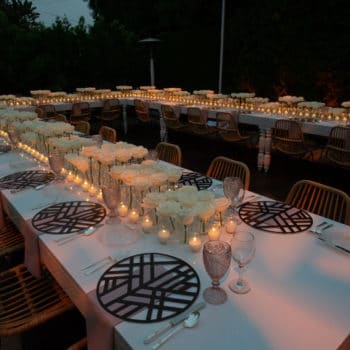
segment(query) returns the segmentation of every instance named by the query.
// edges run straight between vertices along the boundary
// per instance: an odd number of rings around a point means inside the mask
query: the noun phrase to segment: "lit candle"
[[[121,217],[125,217],[127,215],[128,211],[128,207],[122,202],[121,202],[118,208],[118,212]]]
[[[80,176],[78,174],[74,179],[74,183],[78,185],[82,182],[82,178],[78,177]]]
[[[202,243],[200,238],[196,235],[192,237],[191,237],[189,241],[189,246],[191,251],[194,252],[198,252],[201,248]]]
[[[139,217],[139,213],[136,211],[138,210],[132,209],[128,216],[129,221],[133,223],[136,223]]]
[[[103,201],[103,197],[102,190],[100,189],[96,197],[99,201]]]
[[[72,182],[74,180],[74,176],[70,170],[67,176],[67,181]]]
[[[85,180],[82,185],[83,186],[81,186],[84,192],[87,192],[89,189],[89,183]]]
[[[232,234],[235,232],[237,224],[236,224],[235,220],[231,219],[230,219],[226,222],[225,226],[226,232]]]
[[[209,241],[210,240],[218,240],[220,235],[220,231],[218,227],[214,225],[209,229],[208,234]]]
[[[169,239],[170,235],[170,233],[167,229],[163,228],[158,232],[158,238],[160,242],[160,243],[165,244],[166,244]]]
[[[93,185],[92,184],[88,190],[89,194],[92,196],[96,195],[97,191],[97,188]]]
[[[142,224],[142,228],[145,233],[150,233],[152,229],[153,225],[152,220],[147,216],[146,215],[143,219]]]

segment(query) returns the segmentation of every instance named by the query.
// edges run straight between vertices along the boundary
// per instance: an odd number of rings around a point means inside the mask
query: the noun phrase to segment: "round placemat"
[[[178,182],[179,185],[183,186],[187,185],[196,186],[198,190],[202,190],[207,189],[212,185],[212,180],[211,178],[196,172],[191,172],[189,173],[183,173],[181,177]]]
[[[310,228],[313,223],[311,216],[305,211],[291,206],[283,202],[269,201],[257,201],[255,202],[247,202],[240,207],[239,214],[240,218],[247,224],[252,227],[267,232],[288,234],[301,232]]]
[[[35,229],[44,233],[53,234],[65,234],[76,233],[84,230],[101,222],[104,218],[106,214],[106,211],[104,207],[98,203],[86,201],[71,201],[67,202],[57,203],[46,208],[37,213],[32,219],[32,224]]]
[[[5,176],[0,179],[0,189],[12,189],[16,190],[28,187],[34,188],[39,185],[48,183],[54,179],[55,175],[51,172],[39,170],[30,170],[26,171],[17,172],[13,174]]]
[[[118,262],[104,272],[97,285],[96,292],[97,298],[101,306],[109,313],[124,320],[141,323],[146,323],[162,321],[178,315],[191,306],[198,296],[200,289],[200,280],[195,270],[188,264],[182,260],[172,256],[158,253],[145,253],[129,257]]]

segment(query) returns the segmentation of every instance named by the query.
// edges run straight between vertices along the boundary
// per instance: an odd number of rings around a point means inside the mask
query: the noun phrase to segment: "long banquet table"
[[[350,305],[349,301],[350,283],[349,254],[341,253],[327,246],[312,234],[308,232],[293,234],[273,234],[254,229],[243,223],[238,226],[238,230],[248,230],[254,234],[256,239],[256,254],[248,269],[246,275],[253,289],[247,295],[237,295],[228,290],[228,283],[238,275],[234,266],[221,282],[229,298],[225,304],[216,306],[207,304],[202,311],[198,325],[192,329],[185,329],[172,338],[164,345],[164,349],[190,348],[195,349],[231,349],[235,347],[242,349],[336,349],[347,336],[350,329]],[[201,253],[193,253],[183,244],[160,245],[155,234],[145,234],[138,230],[138,239],[134,244],[122,247],[115,244],[115,237],[120,227],[106,224],[91,236],[77,238],[66,244],[58,245],[54,240],[56,235],[40,234],[37,238],[39,242],[40,260],[50,271],[88,321],[92,309],[97,308],[91,299],[98,281],[107,266],[87,276],[82,271],[82,267],[109,255],[120,258],[144,252],[157,252],[172,255],[184,260],[193,266],[200,278],[201,286],[200,301],[204,289],[210,285],[210,280],[203,266]],[[3,190],[1,194],[3,207],[25,234],[30,220],[44,205],[54,201],[64,201],[88,198],[84,192],[70,191],[65,183],[54,183],[38,191],[29,189],[15,195],[8,190]],[[151,349],[152,345],[143,345],[143,338],[168,322],[141,324],[124,321],[114,327],[114,348],[119,349]],[[12,152],[0,156],[0,176],[38,166]],[[88,328],[89,349],[109,349],[110,343],[97,332],[91,319]],[[327,220],[333,223],[333,232],[349,233],[349,226]],[[314,226],[325,218],[313,215]],[[101,330],[103,334],[112,334],[113,327]],[[229,241],[231,236],[223,233],[221,239]],[[26,237],[26,245],[32,244]],[[31,253],[26,249],[26,255]]]
[[[271,162],[271,138],[272,128],[276,120],[283,117],[273,114],[255,112],[251,113],[242,113],[240,116],[240,122],[245,124],[254,125],[259,128],[259,148],[257,158],[257,166],[259,170],[263,169],[267,172],[269,170]],[[168,104],[173,106],[177,114],[186,114],[187,110],[190,105],[185,105],[170,101],[154,100],[145,100],[148,104],[150,108],[158,110],[160,117],[160,139],[165,142],[167,138],[167,129],[162,117],[161,108],[161,104]],[[328,137],[332,127],[339,125],[339,122],[333,121],[319,121],[309,122],[305,121],[300,124],[304,133],[317,136]],[[208,115],[209,123],[215,122],[216,117],[216,113],[220,111],[227,112],[237,111],[232,108],[222,108],[218,109],[205,105],[195,105]],[[119,98],[123,109],[123,127],[126,135],[128,129],[127,106],[133,106],[136,98]],[[58,112],[63,112],[70,111],[72,107],[72,103],[53,103]],[[91,108],[102,108],[102,101],[98,100],[85,100],[90,104]],[[19,107],[22,109],[34,109],[34,107]]]

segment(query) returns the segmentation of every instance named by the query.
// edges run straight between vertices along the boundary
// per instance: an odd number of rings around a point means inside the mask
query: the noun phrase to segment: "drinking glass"
[[[121,199],[121,191],[120,186],[116,185],[112,186],[103,186],[102,189],[102,193],[104,202],[109,210],[108,215],[107,223],[111,223],[115,221],[119,221],[121,219],[117,218],[117,217],[116,213]]]
[[[227,299],[227,295],[225,291],[221,288],[219,280],[224,276],[228,269],[230,265],[231,259],[231,248],[228,242],[221,241],[209,241],[204,244],[203,249],[203,259],[205,268],[208,274],[212,280],[212,286],[205,289],[203,296],[206,301],[211,304],[223,304]]]
[[[245,294],[249,292],[251,288],[247,280],[243,279],[243,268],[253,259],[255,252],[255,239],[253,234],[248,232],[242,231],[235,234],[231,242],[232,257],[235,262],[237,262],[239,269],[239,274],[238,279],[234,281],[229,284],[229,288],[234,292],[238,294]]]
[[[245,190],[241,179],[237,177],[227,177],[224,179],[223,186],[224,194],[226,198],[230,200],[233,213],[233,215],[237,216],[237,207],[243,200],[245,194]],[[238,225],[240,222],[238,219],[237,221]]]
[[[10,126],[8,129],[8,134],[10,142],[12,149],[12,150],[16,150],[19,141],[19,137],[18,133],[16,129]]]
[[[151,150],[150,149],[148,153],[145,157],[146,160],[152,160],[157,162],[159,160],[159,156],[157,151],[154,149]]]
[[[62,180],[64,178],[61,176],[61,172],[64,167],[64,156],[61,154],[57,152],[58,153],[53,153],[48,156],[49,163],[50,169],[54,172],[55,176],[55,180],[58,181]]]
[[[103,143],[103,139],[101,135],[99,134],[95,134],[97,135],[92,135],[91,139],[92,139],[95,144],[98,148],[101,148]]]

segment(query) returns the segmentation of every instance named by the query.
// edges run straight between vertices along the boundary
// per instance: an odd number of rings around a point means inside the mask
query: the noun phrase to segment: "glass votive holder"
[[[120,202],[120,203],[117,210],[118,210],[118,212],[121,217],[125,217],[126,216],[128,212],[128,208],[127,205],[126,205],[122,202]]]
[[[231,215],[232,216],[228,216],[225,222],[225,231],[230,234],[234,234],[235,232],[237,227],[237,223],[235,217]]]
[[[199,233],[195,232],[191,235],[191,236],[188,243],[189,245],[189,247],[192,252],[196,252],[200,251],[200,250],[202,246],[202,241]]]
[[[147,215],[145,215],[142,220],[142,221],[141,225],[143,230],[145,233],[149,233],[152,232],[153,226],[154,226],[152,221],[150,217]]]
[[[158,239],[161,244],[166,244],[168,241],[170,237],[170,232],[167,228],[163,226],[163,228],[162,226],[158,232]]]
[[[220,229],[219,224],[214,224],[209,228],[208,232],[208,236],[209,240],[219,240],[220,234],[221,233]]]
[[[139,218],[139,214],[137,210],[135,209],[131,209],[128,215],[128,220],[129,222],[134,224],[137,223],[137,222]]]

